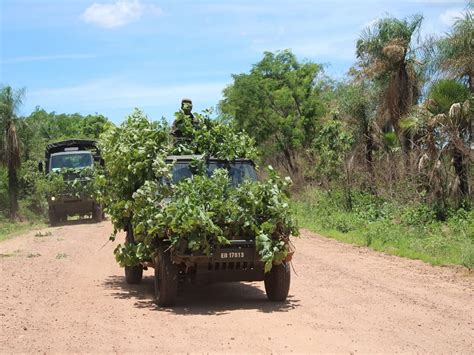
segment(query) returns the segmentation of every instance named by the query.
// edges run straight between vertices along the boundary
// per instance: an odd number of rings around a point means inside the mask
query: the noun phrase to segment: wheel
[[[160,252],[159,260],[156,260],[155,267],[154,279],[156,299],[159,306],[173,306],[176,302],[178,286],[178,270],[176,265],[172,263],[170,251],[165,252]]]
[[[62,213],[58,215],[58,221],[61,223],[67,222],[67,214],[63,213]]]
[[[270,301],[280,302],[285,301],[288,295],[289,291],[291,275],[290,270],[290,264],[284,262],[278,265],[273,265],[271,271],[265,274],[264,283],[267,296]]]
[[[49,209],[48,213],[49,217],[49,221],[51,226],[56,226],[54,225],[58,224],[59,220],[58,216],[56,214],[54,209]]]
[[[92,215],[95,222],[102,222],[103,218],[103,215],[102,206],[98,204],[94,204],[93,211]]]
[[[136,266],[125,266],[125,279],[128,284],[136,284],[140,283],[143,277],[143,267],[140,265]]]

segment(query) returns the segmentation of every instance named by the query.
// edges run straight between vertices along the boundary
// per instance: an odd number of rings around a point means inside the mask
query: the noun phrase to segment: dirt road
[[[160,309],[154,304],[152,270],[147,271],[142,285],[130,286],[125,284],[122,271],[115,262],[112,253],[116,243],[109,243],[104,246],[112,229],[109,221],[98,224],[82,224],[43,229],[43,233],[49,231],[52,235],[38,236],[33,232],[0,243],[0,353],[13,352],[219,352],[259,353],[314,352],[381,352],[472,353],[474,333],[474,279],[459,269],[434,267],[418,262],[379,254],[366,249],[346,245],[303,231],[302,238],[295,240],[297,250],[289,299],[284,305],[267,302],[262,283],[217,284],[210,286],[184,286],[180,291],[179,306],[171,309]]]

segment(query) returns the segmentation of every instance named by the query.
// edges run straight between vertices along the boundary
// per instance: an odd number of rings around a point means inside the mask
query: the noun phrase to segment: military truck
[[[269,273],[264,273],[264,265],[257,252],[254,238],[246,238],[236,235],[228,245],[221,245],[213,246],[210,254],[201,254],[189,252],[185,243],[177,248],[172,248],[166,241],[154,239],[156,251],[152,260],[147,261],[137,266],[125,266],[125,279],[128,284],[137,284],[142,280],[143,270],[153,266],[156,298],[159,306],[173,306],[176,301],[179,283],[188,280],[194,282],[227,282],[250,281],[264,281],[266,293],[269,300],[274,301],[285,301],[289,292],[290,282],[290,261],[293,253],[291,250],[285,262],[273,266]],[[254,163],[250,160],[240,159],[229,161],[210,158],[206,160],[206,173],[210,176],[215,169],[222,168],[229,172],[230,182],[233,186],[237,186],[246,179],[256,180],[257,176]],[[174,163],[172,174],[172,180],[168,183],[177,184],[180,180],[193,176],[193,170],[189,165],[195,158],[200,160],[201,156],[168,156],[167,163]],[[126,231],[126,243],[135,243],[132,226],[130,224]]]
[[[97,142],[92,140],[73,139],[52,143],[47,145],[45,151],[45,161],[39,163],[39,170],[48,174],[65,171],[67,172],[63,174],[63,180],[71,182],[77,178],[79,184],[87,184],[91,182],[78,175],[76,172],[86,168],[93,168],[97,164],[103,164]],[[73,215],[90,215],[97,222],[103,221],[104,215],[102,207],[92,196],[86,194],[79,196],[68,193],[63,193],[59,195],[54,195],[47,196],[49,220],[51,225],[67,221],[67,217]],[[73,173],[67,171],[77,171]]]

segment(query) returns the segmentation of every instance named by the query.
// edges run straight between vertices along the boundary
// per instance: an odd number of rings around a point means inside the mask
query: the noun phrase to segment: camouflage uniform
[[[192,114],[192,103],[191,99],[184,98],[181,102],[181,107],[180,111],[176,114],[176,118],[172,125],[171,134],[177,139],[188,138],[184,137],[184,133],[189,131],[191,127],[194,129],[198,129],[200,124],[199,120]]]

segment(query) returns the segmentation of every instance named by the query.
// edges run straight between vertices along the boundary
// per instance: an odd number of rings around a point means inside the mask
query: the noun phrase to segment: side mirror
[[[42,173],[44,169],[43,168],[43,162],[41,161],[39,162],[38,163],[38,168],[39,172],[40,172]]]

